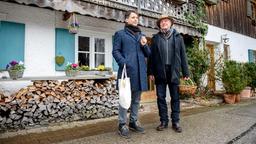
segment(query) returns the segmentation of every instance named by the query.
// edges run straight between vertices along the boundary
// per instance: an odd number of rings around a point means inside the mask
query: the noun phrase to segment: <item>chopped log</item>
[[[23,128],[36,125],[47,125],[53,122],[69,121],[85,119],[90,119],[107,117],[118,114],[118,97],[115,83],[115,80],[96,80],[98,81],[90,80],[82,80],[56,81],[52,81],[49,80],[45,81],[33,81],[33,85],[27,87],[22,89],[15,94],[11,96],[5,97],[0,93],[0,98],[4,98],[4,101],[0,102],[0,129],[11,128]],[[3,117],[2,115],[5,113]]]

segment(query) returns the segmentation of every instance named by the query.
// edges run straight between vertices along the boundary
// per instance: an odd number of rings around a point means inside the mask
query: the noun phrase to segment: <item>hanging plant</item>
[[[80,27],[76,16],[75,13],[72,13],[69,19],[69,23],[68,28],[70,33],[74,34],[78,33],[78,31],[79,27]]]

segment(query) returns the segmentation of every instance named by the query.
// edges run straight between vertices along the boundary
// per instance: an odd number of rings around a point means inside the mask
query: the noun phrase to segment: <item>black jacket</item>
[[[160,40],[161,36],[160,32],[154,35],[152,39],[151,51],[151,55],[149,59],[149,65],[148,74],[150,75],[154,75],[156,84],[166,81],[166,75],[171,75],[171,82],[179,85],[180,71],[182,68],[182,73],[184,77],[189,77],[188,63],[186,54],[184,42],[182,36],[174,29],[173,33],[174,39],[173,38],[174,48],[174,58],[172,58],[171,67],[172,65],[171,73],[166,73],[165,68],[165,62],[164,64],[163,59],[162,55],[163,55],[160,50]]]

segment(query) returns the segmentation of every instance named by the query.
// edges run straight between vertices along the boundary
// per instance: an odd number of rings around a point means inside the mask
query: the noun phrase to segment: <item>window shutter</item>
[[[254,59],[255,61],[254,52],[254,51],[250,49],[248,51],[248,56],[249,62],[255,62]]]
[[[117,63],[114,58],[113,56],[112,59],[112,67],[113,71],[117,72],[119,68],[118,64]],[[114,37],[114,36],[112,36],[112,43],[113,45]]]
[[[19,61],[23,61],[24,63],[24,56],[25,38],[25,24],[10,22],[4,21],[0,21],[0,69],[4,70],[9,62],[13,60]]]
[[[70,31],[66,30],[68,29],[56,28],[55,33],[55,56],[64,56],[65,59],[64,64],[63,64],[60,66],[55,63],[55,69],[61,71],[61,70],[65,70],[65,66],[66,66],[68,62],[73,63],[75,62],[75,35],[68,32]]]
[[[247,16],[251,18],[252,16],[252,5],[251,0],[247,0]]]

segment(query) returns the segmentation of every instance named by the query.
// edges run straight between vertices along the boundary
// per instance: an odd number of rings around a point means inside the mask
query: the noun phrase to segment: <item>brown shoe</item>
[[[162,123],[158,126],[157,126],[156,130],[159,131],[163,131],[163,130],[168,128],[168,123],[160,122]]]
[[[175,132],[180,133],[182,132],[182,128],[180,127],[179,123],[174,123],[173,125],[172,123],[172,128]]]

